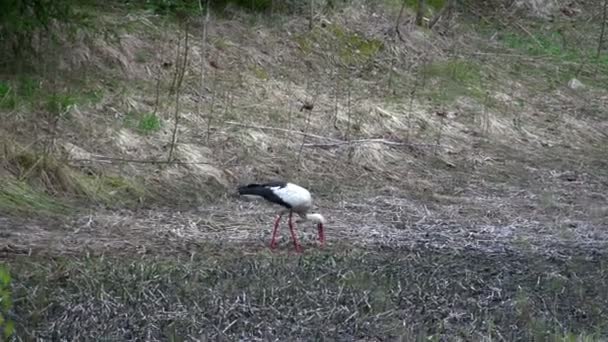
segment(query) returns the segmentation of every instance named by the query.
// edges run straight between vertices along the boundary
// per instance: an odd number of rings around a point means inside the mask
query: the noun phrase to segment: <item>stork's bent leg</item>
[[[277,243],[276,242],[276,236],[278,231],[278,227],[282,216],[282,214],[279,214],[276,219],[274,225],[271,243],[270,246],[271,250],[272,249],[276,248]]]
[[[290,212],[289,219],[289,226],[294,244],[295,250],[298,252],[302,252],[302,248],[299,243],[297,239],[293,225],[292,218],[292,212]]]

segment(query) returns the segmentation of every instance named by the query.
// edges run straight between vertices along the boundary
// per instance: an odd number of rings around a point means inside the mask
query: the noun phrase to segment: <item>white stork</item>
[[[322,246],[325,240],[323,227],[325,220],[322,215],[308,212],[312,207],[312,198],[310,192],[306,189],[293,183],[285,182],[270,182],[263,184],[249,184],[238,188],[239,195],[250,195],[259,196],[273,203],[283,206],[284,208],[280,210],[274,224],[273,232],[270,247],[272,249],[276,248],[276,236],[278,228],[282,216],[289,211],[289,226],[296,252],[301,252],[302,248],[298,241],[293,227],[292,216],[294,212],[300,216],[305,221],[311,221],[317,224],[318,232],[318,239]]]

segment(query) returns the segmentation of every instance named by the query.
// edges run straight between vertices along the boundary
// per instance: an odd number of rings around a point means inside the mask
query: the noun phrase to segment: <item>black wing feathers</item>
[[[285,202],[271,190],[271,187],[277,187],[281,188],[286,186],[286,182],[268,182],[270,183],[258,184],[254,183],[239,187],[238,191],[240,195],[254,195],[262,197],[270,202],[278,204],[290,209],[291,205]]]

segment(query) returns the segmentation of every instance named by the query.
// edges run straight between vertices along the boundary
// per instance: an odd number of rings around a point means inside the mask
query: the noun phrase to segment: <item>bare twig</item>
[[[370,143],[379,143],[392,146],[413,146],[436,147],[446,147],[445,145],[435,144],[417,143],[413,143],[393,141],[388,140],[379,138],[372,138],[368,139],[360,139],[347,141],[343,141],[328,143],[311,143],[302,145],[305,147],[335,147],[345,145],[350,145]]]
[[[334,90],[334,97],[333,120],[332,118],[333,125],[336,130],[338,130],[337,120],[338,122],[339,101],[340,79],[338,68],[338,67],[334,65],[334,74],[336,78],[336,82]]]
[[[347,91],[347,130],[346,130],[344,139],[349,141],[350,136],[350,132],[352,124],[351,123],[351,119],[352,109],[351,105],[352,93],[352,80],[349,78],[347,85],[348,86]]]
[[[317,92],[315,92],[315,96],[312,101],[313,105],[309,111],[308,109],[308,113],[305,126],[304,129],[304,133],[307,133],[308,130],[310,125],[310,121],[312,113],[312,108],[314,108],[314,103],[316,99]],[[305,142],[306,142],[307,135],[303,135],[302,143],[299,149],[297,156],[297,160],[296,165],[300,165],[301,156]]]
[[[153,115],[157,115],[160,104],[160,92],[162,76],[163,72],[162,71],[162,64],[158,69],[157,80],[156,78],[155,95],[155,102],[154,106]],[[161,47],[160,54],[161,58],[164,58],[165,54],[164,48],[164,44],[162,44]],[[166,28],[166,21],[163,21],[163,23],[164,27],[162,27],[162,31],[163,33],[167,31]]]
[[[187,65],[188,55],[188,48],[189,50],[188,41],[189,34],[188,31],[188,22],[187,19],[184,23],[184,48],[183,59],[180,67],[179,58],[179,52],[178,50],[177,58],[178,62],[176,67],[177,81],[175,85],[175,104],[174,121],[174,125],[172,133],[172,137],[168,157],[168,161],[172,160],[174,150],[177,138],[177,132],[179,124],[180,92],[183,79]]]
[[[149,164],[170,164],[174,165],[203,164],[212,164],[208,162],[185,162],[162,160],[142,160],[136,159],[122,158],[103,156],[92,156],[92,159],[68,159],[67,162],[79,162],[83,163],[98,162],[106,163],[110,164],[119,163]]]
[[[204,92],[206,59],[206,53],[207,33],[209,18],[210,7],[209,6],[209,0],[206,0],[204,8],[203,4],[203,0],[199,0],[199,9],[201,13],[201,20],[203,28],[202,31],[201,63],[200,70],[200,86],[199,84],[200,97],[199,101],[197,105],[198,111],[199,116],[202,116],[202,109],[201,111],[203,92]],[[207,144],[209,144],[210,138],[210,126],[212,117],[213,109],[211,109],[207,119]]]
[[[231,121],[226,121],[225,124],[236,126],[266,130],[270,130],[283,132],[293,134],[297,134],[324,140],[328,140],[338,142],[342,141],[341,140],[329,137],[326,137],[305,132],[275,127],[263,126],[243,123]]]
[[[608,9],[608,0],[604,0],[603,9],[602,19],[600,35],[598,43],[597,54],[597,58],[599,58],[600,57],[603,43],[605,31],[606,22]]]
[[[399,28],[401,21],[402,16],[405,8],[406,2],[407,1],[403,0],[401,6],[398,17],[397,18],[395,26],[395,31],[397,34],[397,35],[401,41],[405,41],[400,32]]]
[[[311,30],[313,29],[314,17],[314,0],[309,0],[309,4],[310,8],[309,7],[310,12],[309,25],[309,30]]]

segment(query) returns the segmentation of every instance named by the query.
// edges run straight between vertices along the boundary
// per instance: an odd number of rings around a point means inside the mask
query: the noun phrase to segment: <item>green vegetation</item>
[[[5,265],[0,264],[0,329],[5,340],[7,340],[12,336],[14,332],[14,322],[9,317],[9,313],[12,309],[11,280],[10,274]]]
[[[0,109],[4,109],[11,110],[15,108],[16,106],[16,102],[15,97],[12,93],[13,91],[11,87],[8,83],[2,82],[0,82]]]
[[[256,13],[268,13],[272,12],[276,13],[291,14],[301,12],[307,8],[307,4],[297,0],[284,1],[262,0],[215,0],[210,2],[210,6],[215,13],[223,14],[226,9],[231,7],[238,8]],[[152,10],[157,14],[175,16],[200,16],[200,4],[198,0],[139,0],[145,7]]]
[[[145,134],[158,131],[161,127],[161,123],[159,118],[155,115],[150,113],[147,113],[142,116],[139,120],[138,125],[137,127],[139,131]]]
[[[448,103],[460,96],[469,96],[483,101],[485,96],[484,85],[484,80],[481,70],[482,66],[473,62],[463,60],[453,59],[451,60],[434,62],[423,67],[420,76],[425,82],[422,88],[421,95],[430,97],[434,101],[441,103]]]
[[[48,48],[43,52],[39,50],[41,42],[36,42],[38,36],[41,32],[49,39],[45,41],[45,45],[56,40],[71,36],[75,31],[77,27],[85,26],[89,18],[87,12],[79,11],[79,5],[86,4],[90,0],[67,0],[45,1],[10,0],[0,2],[0,38],[0,70],[9,73],[19,73],[29,69],[34,71],[39,65],[38,56],[48,54]]]
[[[48,96],[46,103],[46,109],[49,113],[57,115],[62,115],[68,110],[70,106],[73,106],[76,102],[75,98],[68,94],[52,94]]]
[[[138,131],[143,134],[149,134],[160,130],[161,124],[160,118],[153,113],[146,113],[139,115],[137,126]]]
[[[53,89],[51,90],[41,85],[43,80],[31,77],[22,76],[11,82],[5,81],[0,81],[0,109],[13,110],[20,109],[26,111],[41,110],[49,114],[59,116],[63,114],[73,105],[86,104],[94,104],[100,101],[102,97],[99,91],[89,90],[84,90],[74,91]]]
[[[425,2],[427,7],[429,7],[434,10],[438,10],[442,8],[445,4],[445,0],[426,0]],[[418,7],[419,1],[417,0],[403,0],[406,2],[406,6],[407,6],[413,9],[417,9]]]
[[[146,135],[154,133],[159,131],[162,127],[162,123],[160,117],[153,113],[146,113],[128,112],[125,117],[125,123],[126,127],[132,128],[141,134]]]
[[[65,215],[77,209],[70,204],[74,198],[85,202],[101,204],[112,207],[127,207],[136,205],[149,196],[149,192],[135,181],[117,176],[103,176],[86,175],[66,168],[61,175],[62,179],[56,179],[48,180],[49,184],[41,185],[38,178],[58,175],[47,172],[44,176],[28,176],[29,179],[19,180],[4,177],[0,179],[3,184],[0,188],[0,213],[7,215],[29,215],[50,216]]]
[[[135,205],[143,199],[148,197],[150,193],[135,181],[117,176],[100,173],[84,173],[69,166],[52,156],[24,151],[17,153],[21,148],[15,148],[11,152],[8,148],[5,152],[6,169],[13,175],[0,177],[2,184],[0,188],[0,210],[3,214],[20,215],[34,214],[44,216],[65,215],[78,208],[69,205],[76,200],[85,203],[95,203],[110,206],[128,206]]]
[[[530,76],[534,79],[547,83],[551,89],[562,86],[572,78],[578,78],[588,84],[603,88],[608,88],[608,58],[605,54],[597,57],[595,48],[580,41],[571,41],[573,37],[567,37],[558,30],[548,30],[537,33],[529,34],[517,33],[508,31],[501,34],[501,40],[507,48],[518,50],[528,55],[538,58],[540,60],[522,60],[518,63],[512,62],[508,63],[508,68],[514,77],[525,78]]]
[[[329,28],[333,33],[337,42],[338,53],[343,63],[349,65],[362,63],[376,56],[383,49],[383,44],[381,41],[374,39],[367,39],[356,33],[348,32],[339,26],[337,25],[333,25]]]
[[[327,53],[327,51],[332,51],[339,57],[342,64],[348,66],[359,66],[370,61],[380,53],[384,47],[384,43],[379,40],[371,38],[369,39],[362,36],[358,33],[351,32],[335,23],[327,28],[315,28],[311,31],[299,35],[294,38],[300,49],[305,54],[314,54]]]
[[[262,67],[255,65],[254,64],[251,68],[251,70],[255,77],[256,77],[261,80],[263,80],[265,81],[269,79],[269,75],[267,71]]]
[[[49,195],[42,191],[35,189],[24,181],[18,181],[5,178],[0,178],[0,182],[2,182],[2,186],[0,186],[0,213],[7,215],[27,215],[32,214],[48,216],[52,216],[67,213],[68,207],[57,199]]]

